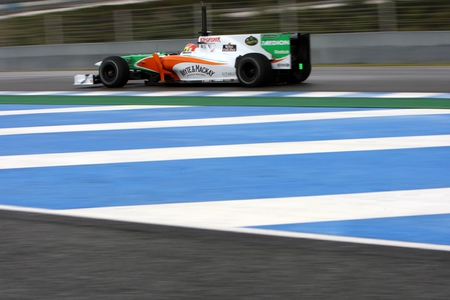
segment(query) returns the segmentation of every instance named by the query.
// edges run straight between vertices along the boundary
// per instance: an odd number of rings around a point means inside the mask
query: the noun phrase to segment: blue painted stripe
[[[445,100],[450,99],[450,94],[438,94],[440,95],[435,95],[428,98],[434,98],[441,99]]]
[[[382,218],[355,220],[321,222],[290,224],[285,224],[261,226],[251,227],[254,228],[295,232],[309,233],[342,236],[390,240],[406,242],[425,243],[444,245],[450,245],[450,214],[441,214],[439,215],[430,215],[403,217]]]
[[[43,105],[35,104],[37,105],[10,104],[1,104],[0,107],[0,111],[5,111],[20,110],[24,111],[28,110],[41,109],[65,108],[70,108],[75,107],[73,108],[78,108],[81,106],[79,105]],[[87,105],[83,105],[83,107],[90,107]],[[91,107],[95,107],[97,106],[93,106]]]
[[[84,166],[39,168],[4,170],[0,171],[0,204],[58,209],[93,207],[212,201],[340,194],[438,188],[450,187],[450,147],[431,148],[314,154],[190,160]]]
[[[450,134],[450,115],[430,115],[426,116],[410,116],[365,118],[269,123],[190,127],[104,131],[59,133],[0,136],[0,144],[7,147],[0,147],[0,155],[11,155],[91,151],[178,147],[213,145],[230,145],[234,144],[276,142],[307,141],[391,137],[399,137],[417,135],[437,135]]]

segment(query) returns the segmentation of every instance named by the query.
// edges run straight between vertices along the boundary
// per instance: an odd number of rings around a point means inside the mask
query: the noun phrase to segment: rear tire
[[[116,56],[112,56],[104,59],[101,64],[99,70],[99,75],[100,79],[104,86],[111,88],[117,88],[122,87],[128,82],[129,76],[129,67],[127,62],[123,58]]]
[[[236,73],[238,79],[243,86],[248,87],[255,87],[262,86],[268,84],[272,76],[272,67],[270,61],[264,55],[257,53],[250,53],[239,58],[237,62]]]

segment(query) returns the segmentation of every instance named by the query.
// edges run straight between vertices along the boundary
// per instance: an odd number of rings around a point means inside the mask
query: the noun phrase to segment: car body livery
[[[99,75],[75,75],[75,85],[87,85],[101,83],[107,87],[114,88],[122,87],[130,80],[146,80],[147,85],[162,83],[237,82],[246,87],[254,87],[277,83],[297,83],[305,81],[309,77],[311,70],[310,47],[310,38],[308,34],[275,33],[210,36],[203,24],[201,35],[198,39],[197,44],[188,44],[181,53],[174,54],[160,53],[120,56],[111,56],[98,63],[99,69]],[[205,24],[206,20],[204,9],[203,19]]]

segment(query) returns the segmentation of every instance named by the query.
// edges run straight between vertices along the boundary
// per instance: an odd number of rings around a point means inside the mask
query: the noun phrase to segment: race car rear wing
[[[310,43],[310,35],[308,34],[294,33],[296,34],[291,34],[290,42],[291,46],[292,63],[293,67],[298,66],[300,70],[311,67]]]

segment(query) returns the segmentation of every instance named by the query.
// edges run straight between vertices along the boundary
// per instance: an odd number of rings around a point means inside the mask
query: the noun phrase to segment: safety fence
[[[273,32],[308,32],[313,34],[334,33],[385,32],[390,31],[450,31],[450,1],[446,0],[331,0],[327,1],[273,0],[231,1],[207,3],[208,11],[208,29],[215,34],[231,34]],[[167,6],[167,2],[181,2],[179,1],[155,1],[148,2],[123,5],[109,6],[99,6],[98,1],[89,7],[80,5],[67,8],[48,8],[44,10],[34,9],[19,13],[0,14],[0,47],[11,46],[119,42],[188,38],[197,36],[201,26],[201,13],[199,1],[182,1],[189,4]]]

